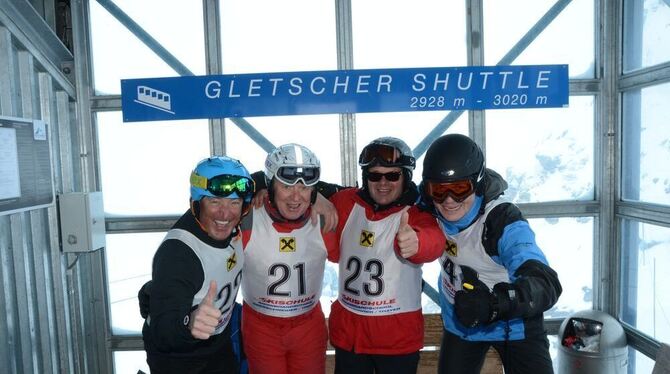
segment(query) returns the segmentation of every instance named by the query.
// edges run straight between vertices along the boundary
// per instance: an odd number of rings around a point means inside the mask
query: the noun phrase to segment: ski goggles
[[[216,197],[227,197],[234,193],[236,193],[239,198],[244,198],[253,195],[255,187],[253,180],[243,176],[224,174],[215,176],[208,179],[195,173],[192,173],[190,179],[191,185],[194,187],[203,189],[209,192]]]
[[[443,202],[449,196],[455,201],[460,203],[473,193],[475,189],[473,182],[469,179],[465,179],[452,182],[438,182],[428,181],[424,182],[424,190],[426,194],[439,204]]]
[[[390,182],[395,182],[399,180],[401,175],[401,171],[395,171],[393,172],[382,173],[376,172],[368,172],[367,175],[367,179],[370,181],[374,182],[378,182],[383,178]]]
[[[294,185],[299,182],[301,182],[306,186],[313,186],[319,181],[320,173],[320,169],[313,167],[280,167],[274,176],[281,182],[287,185]]]
[[[400,159],[398,150],[392,146],[380,144],[370,144],[363,149],[359,158],[359,165],[364,167],[374,163],[378,163],[382,165],[389,165],[396,164]]]

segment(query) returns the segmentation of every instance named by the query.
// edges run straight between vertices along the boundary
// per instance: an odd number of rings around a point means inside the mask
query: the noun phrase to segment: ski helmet
[[[265,161],[265,167],[264,172],[268,187],[270,186],[273,178],[276,178],[283,183],[289,185],[293,185],[300,181],[307,186],[313,186],[319,181],[320,175],[320,162],[314,153],[306,147],[295,143],[290,143],[278,147],[268,154]]]
[[[190,180],[190,193],[192,201],[197,202],[206,196],[211,197],[241,198],[245,204],[250,204],[254,193],[255,186],[250,174],[240,161],[226,156],[213,156],[199,162],[191,173]]]
[[[474,188],[478,195],[483,194],[483,183],[485,172],[485,160],[484,155],[480,147],[471,139],[465,135],[457,134],[448,134],[440,137],[433,142],[429,147],[426,153],[423,163],[423,173],[422,175],[424,182],[453,182],[467,179],[471,181]]]

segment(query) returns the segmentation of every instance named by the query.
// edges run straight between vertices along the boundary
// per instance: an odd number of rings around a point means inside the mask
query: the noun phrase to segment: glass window
[[[118,374],[135,373],[139,373],[141,371],[145,373],[150,373],[148,365],[146,362],[146,353],[143,351],[113,351],[114,369],[114,373]]]
[[[594,200],[594,98],[590,96],[570,96],[570,108],[503,110],[491,110],[486,112],[486,165],[501,174],[510,185],[505,195],[517,203],[540,202],[567,200]]]
[[[268,117],[257,117],[248,119],[263,136],[275,146],[293,142],[306,146],[316,154],[320,161],[322,170],[321,180],[331,183],[341,183],[341,165],[339,134],[339,117],[335,115],[302,115],[298,116]],[[251,138],[231,122],[227,120],[226,135],[226,152],[233,157],[238,157],[251,172],[263,170],[267,153]]]
[[[659,341],[670,341],[670,320],[667,312],[670,308],[670,280],[670,276],[667,271],[670,260],[670,228],[629,220],[623,220],[622,225],[621,246],[622,250],[621,308],[621,319],[635,328]]]
[[[516,65],[557,64],[569,64],[570,78],[594,78],[595,43],[594,45],[594,0],[576,0],[571,2],[512,63]],[[555,0],[508,0],[506,1],[484,1],[484,44],[486,65],[496,65],[511,49],[541,18],[556,2]]]
[[[577,311],[592,309],[593,303],[593,234],[594,230],[593,217],[578,217],[576,218],[558,218],[528,219],[529,223],[536,235],[537,244],[542,250],[550,265],[558,274],[563,290],[557,304],[544,314],[545,318],[563,318]]]
[[[628,355],[629,359],[628,363],[629,373],[653,373],[654,371],[655,360],[636,350],[629,345],[628,348]],[[657,372],[661,372],[660,370]]]
[[[298,71],[333,70],[337,69],[336,44],[335,7],[332,1],[301,0],[287,1],[261,0],[222,0],[220,7],[223,69],[223,74],[242,73]]]
[[[134,216],[151,215],[176,215],[181,214],[188,209],[189,189],[189,175],[197,162],[210,156],[207,120],[130,123],[122,123],[121,112],[102,112],[97,114],[97,132],[100,158],[100,174],[106,215]]]
[[[91,39],[91,50],[94,75],[93,79],[96,94],[120,94],[120,79],[177,76],[175,71],[103,7],[97,1],[89,0]],[[155,40],[194,74],[201,75],[205,73],[205,62],[202,1],[190,1],[186,7],[182,0],[115,0],[112,2],[125,13]]]
[[[467,66],[465,24],[465,1],[413,0],[410,7],[405,1],[367,0],[352,2],[353,61],[356,69],[369,69],[415,67]]]
[[[626,72],[662,63],[670,60],[670,33],[667,26],[670,22],[670,4],[663,0],[631,0],[623,2],[624,11],[623,38],[623,67]]]
[[[105,252],[107,264],[109,295],[111,314],[111,326],[113,335],[134,335],[141,334],[142,327],[144,320],[140,317],[137,294],[142,285],[151,279],[151,273],[153,256],[165,235],[164,231],[154,233],[124,234],[107,234]]]
[[[658,204],[670,205],[670,163],[666,162],[670,157],[670,128],[667,124],[667,120],[670,116],[670,82],[659,85],[631,91],[623,94],[622,177],[623,184],[622,189],[624,199],[636,200]]]

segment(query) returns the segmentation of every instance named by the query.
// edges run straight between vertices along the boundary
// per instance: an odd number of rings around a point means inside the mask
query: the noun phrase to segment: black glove
[[[496,311],[496,318],[505,320],[524,316],[528,308],[532,306],[532,303],[526,303],[525,300],[526,299],[518,286],[514,284],[500,282],[493,287],[494,307]]]
[[[455,311],[459,322],[465,326],[470,328],[489,323],[494,319],[495,315],[494,310],[492,305],[493,299],[491,292],[484,282],[478,279],[477,274],[474,270],[466,266],[461,266],[463,274],[463,290],[456,291],[455,298]]]
[[[138,297],[139,303],[140,313],[143,319],[145,319],[148,317],[150,309],[150,293],[152,281],[147,281],[141,288],[138,293]]]

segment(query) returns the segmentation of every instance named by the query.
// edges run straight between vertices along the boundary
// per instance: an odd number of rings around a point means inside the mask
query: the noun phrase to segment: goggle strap
[[[190,178],[190,182],[191,186],[198,188],[205,189],[206,191],[208,183],[208,179],[205,177],[199,175],[194,172],[192,172]]]

